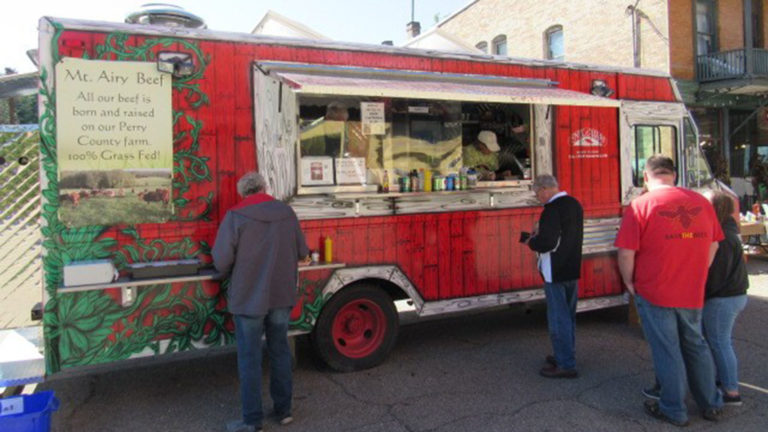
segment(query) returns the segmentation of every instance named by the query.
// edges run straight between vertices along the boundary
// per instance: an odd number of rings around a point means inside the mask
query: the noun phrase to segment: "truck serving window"
[[[677,130],[674,126],[658,125],[638,125],[634,127],[634,135],[635,139],[633,144],[632,155],[633,182],[635,186],[642,187],[644,183],[643,174],[646,160],[650,157],[656,154],[660,154],[671,157],[677,167]]]
[[[423,184],[430,179],[452,177],[456,179],[471,172],[475,173],[480,181],[522,180],[529,179],[531,171],[530,137],[531,105],[478,103],[443,100],[424,100],[393,98],[301,95],[299,100],[300,110],[298,185],[301,193],[317,193],[355,191],[396,191],[407,192],[428,191],[432,188]],[[415,184],[403,185],[403,178],[420,180]],[[485,145],[478,144],[484,139]]]

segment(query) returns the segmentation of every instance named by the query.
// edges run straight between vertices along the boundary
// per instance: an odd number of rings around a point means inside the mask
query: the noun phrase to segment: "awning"
[[[336,95],[444,100],[477,102],[588,106],[619,107],[621,103],[617,100],[574,91],[544,86],[491,85],[474,82],[458,82],[439,79],[440,74],[430,74],[428,79],[369,78],[356,76],[337,76],[325,74],[313,74],[278,71],[272,71],[271,75],[280,80],[298,93],[318,95]]]

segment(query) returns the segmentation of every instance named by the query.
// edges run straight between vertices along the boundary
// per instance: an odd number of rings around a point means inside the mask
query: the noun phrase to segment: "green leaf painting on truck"
[[[197,120],[190,116],[175,111],[173,121],[174,129],[178,130],[182,122],[192,127],[188,129],[182,129],[174,138],[174,164],[173,187],[175,191],[174,205],[180,209],[173,219],[180,221],[210,220],[209,214],[212,208],[213,194],[197,197],[194,201],[194,205],[189,205],[192,201],[183,196],[190,190],[192,183],[199,183],[212,180],[209,168],[207,164],[209,157],[199,156],[199,133],[202,128],[202,122]]]
[[[40,141],[43,203],[42,207],[45,287],[46,300],[44,317],[46,372],[52,373],[74,366],[109,362],[152,353],[182,351],[205,345],[221,345],[233,342],[233,326],[224,311],[224,302],[218,284],[211,282],[189,282],[181,284],[161,284],[143,287],[137,291],[136,300],[129,306],[122,306],[120,289],[63,293],[59,289],[63,284],[63,268],[70,262],[110,258],[120,270],[129,262],[190,258],[210,253],[210,245],[187,238],[176,241],[142,237],[139,226],[114,227],[97,225],[69,228],[59,220],[59,190],[56,133],[56,96],[50,68],[61,60],[60,41],[65,31],[60,24],[52,21],[51,62],[40,67]],[[174,138],[173,199],[176,209],[175,221],[209,221],[214,193],[186,198],[193,185],[212,182],[208,158],[200,153],[199,136],[204,124],[191,115],[173,111]],[[105,36],[104,42],[78,55],[85,59],[127,61],[154,61],[158,50],[167,48],[192,54],[196,68],[193,75],[173,80],[173,94],[186,101],[187,113],[209,103],[209,98],[199,87],[210,60],[196,42],[170,37],[138,39],[116,31]]]
[[[210,58],[204,55],[196,43],[187,40],[169,37],[159,38],[146,38],[141,45],[133,45],[127,44],[133,36],[122,32],[117,32],[107,35],[104,45],[95,46],[96,59],[116,59],[120,61],[155,61],[157,48],[167,48],[172,47],[174,51],[178,50],[192,53],[196,67],[193,73],[187,76],[174,79],[173,87],[181,92],[193,108],[198,108],[209,103],[209,97],[199,89],[199,85],[194,82],[203,78],[206,67],[210,62]]]
[[[325,285],[325,278],[320,279],[300,278],[298,291],[299,305],[292,312],[289,323],[290,329],[304,331],[308,332],[312,330],[323,306],[327,301],[331,294],[322,295],[322,291]]]

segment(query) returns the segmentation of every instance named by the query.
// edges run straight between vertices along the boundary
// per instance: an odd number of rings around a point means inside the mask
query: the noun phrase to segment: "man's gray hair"
[[[266,181],[262,175],[255,171],[251,171],[242,176],[237,183],[237,188],[238,194],[242,197],[244,197],[265,191],[267,185]]]
[[[534,191],[547,188],[557,188],[559,187],[557,179],[553,176],[548,174],[544,174],[536,177],[533,182],[532,187]]]

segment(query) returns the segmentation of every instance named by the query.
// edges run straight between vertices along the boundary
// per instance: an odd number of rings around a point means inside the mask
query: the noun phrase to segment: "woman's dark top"
[[[726,239],[719,242],[719,246],[712,264],[709,269],[706,285],[705,298],[738,296],[745,294],[749,285],[748,278],[741,240],[736,222],[730,217],[721,225]]]

